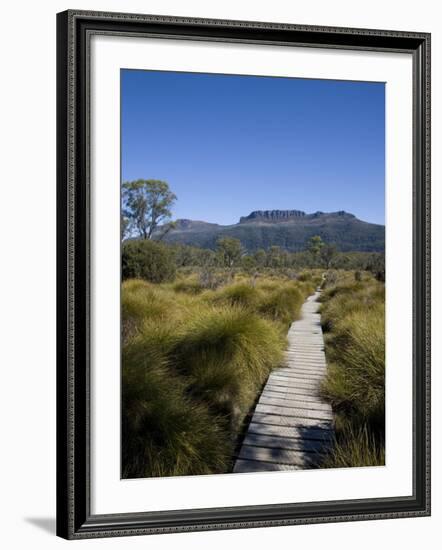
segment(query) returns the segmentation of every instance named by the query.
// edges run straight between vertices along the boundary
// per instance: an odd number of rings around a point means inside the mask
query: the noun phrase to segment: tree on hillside
[[[239,263],[243,254],[243,250],[241,244],[239,240],[235,238],[226,237],[218,240],[217,243],[217,251],[221,261],[222,265],[226,267],[233,267]]]
[[[139,179],[139,180],[124,182],[122,187],[123,215],[127,220],[126,234],[143,238],[144,239],[151,239],[160,224],[163,224],[171,219],[171,209],[177,197],[170,189],[166,182],[159,180],[147,180]],[[164,237],[166,233],[173,228],[173,224],[169,223],[160,234],[156,235],[156,239],[160,239]]]
[[[308,242],[308,249],[313,255],[317,256],[321,250],[325,243],[324,243],[322,239],[319,235],[315,235],[310,238]]]
[[[267,256],[267,265],[272,268],[277,268],[284,267],[286,263],[287,255],[285,251],[279,246],[272,246],[268,249]]]
[[[324,245],[320,250],[320,256],[326,268],[328,269],[331,267],[332,263],[335,258],[337,254],[337,249],[335,245],[331,244],[324,244]]]
[[[267,257],[266,251],[262,249],[258,249],[254,254],[254,259],[257,266],[257,267],[261,268],[265,267],[266,263]]]
[[[313,257],[314,261],[319,262],[321,249],[322,249],[325,243],[324,243],[319,235],[315,235],[310,238],[308,242],[308,246],[307,249]]]
[[[242,258],[241,262],[241,266],[244,271],[248,274],[252,274],[256,271],[257,265],[255,260],[253,256],[251,255],[247,255]]]

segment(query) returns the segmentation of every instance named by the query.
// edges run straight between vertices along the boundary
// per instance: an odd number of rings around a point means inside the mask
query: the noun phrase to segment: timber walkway
[[[320,319],[318,298],[320,291],[318,290],[303,303],[300,319],[292,323],[288,333],[288,346],[285,365],[271,373],[257,404],[234,466],[234,473],[247,472],[307,469],[315,466],[322,453],[327,449],[333,438],[333,416],[331,406],[322,400],[319,394],[319,386],[326,372],[326,362],[324,350],[324,343]]]

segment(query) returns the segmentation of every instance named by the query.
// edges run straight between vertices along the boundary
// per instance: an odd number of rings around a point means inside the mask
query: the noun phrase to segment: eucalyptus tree
[[[139,237],[143,239],[152,239],[154,235],[158,240],[164,237],[165,234],[173,228],[173,224],[170,220],[172,215],[171,209],[177,198],[175,194],[170,190],[168,183],[164,181],[151,179],[147,180],[141,179],[124,182],[122,186],[122,194],[123,216],[126,221],[127,219],[126,235]],[[160,233],[158,229],[161,224],[164,228]]]
[[[240,261],[244,253],[240,240],[234,238],[228,237],[218,239],[217,244],[217,252],[223,266],[231,268],[237,265]]]

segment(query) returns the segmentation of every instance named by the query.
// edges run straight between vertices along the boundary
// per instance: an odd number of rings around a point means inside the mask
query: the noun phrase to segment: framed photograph
[[[430,41],[428,33],[307,26],[68,10],[57,15],[58,336],[57,427],[57,535],[69,539],[422,516],[430,514]]]

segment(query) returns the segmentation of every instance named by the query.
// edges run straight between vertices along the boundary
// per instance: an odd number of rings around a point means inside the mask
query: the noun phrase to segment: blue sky
[[[240,217],[254,210],[277,209],[298,209],[308,212],[345,210],[366,221],[384,224],[385,148],[385,88],[383,83],[356,82],[129,70],[122,70],[122,181],[138,179],[165,179],[178,198],[173,210],[173,219],[186,218],[226,224],[236,223]]]

